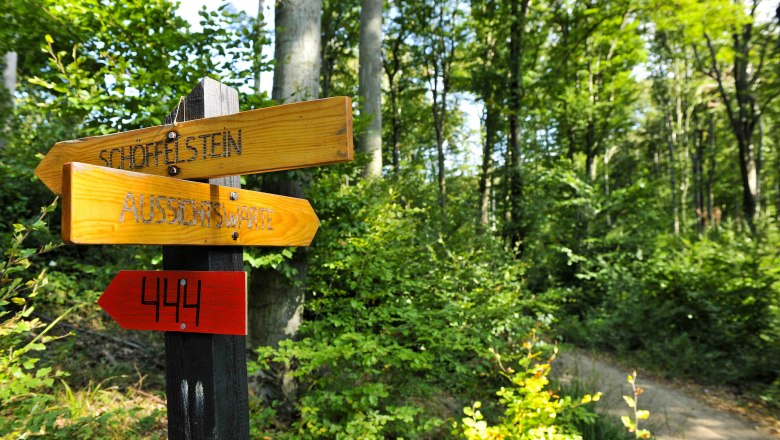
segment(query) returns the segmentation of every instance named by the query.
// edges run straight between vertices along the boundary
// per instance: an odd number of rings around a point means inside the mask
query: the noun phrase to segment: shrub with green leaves
[[[645,364],[674,375],[691,377],[703,382],[727,382],[735,385],[752,380],[769,384],[778,378],[775,366],[780,362],[777,303],[780,298],[780,273],[778,269],[778,243],[773,234],[761,239],[724,228],[717,237],[689,241],[679,237],[661,235],[654,248],[630,258],[618,252],[603,255],[597,260],[589,260],[582,269],[580,291],[601,292],[597,302],[570,302],[565,307],[572,312],[562,323],[561,328],[565,335],[576,341],[614,350],[620,355],[629,356]]]
[[[254,371],[274,363],[292,366],[299,385],[297,409],[300,417],[288,433],[296,438],[441,438],[466,401],[490,397],[486,390],[500,380],[492,368],[487,346],[512,354],[521,348],[514,343],[547,311],[522,289],[522,266],[506,256],[500,243],[489,235],[479,238],[480,242],[450,241],[438,238],[438,226],[427,218],[429,211],[411,203],[395,185],[379,181],[347,186],[339,176],[320,178],[311,197],[323,224],[310,254],[309,281],[304,323],[298,340],[283,342],[278,350],[262,350]]]
[[[57,321],[47,325],[32,315],[35,307],[30,303],[48,281],[44,270],[34,275],[30,273],[31,259],[54,248],[51,244],[38,249],[25,247],[25,241],[32,232],[46,228],[44,217],[55,209],[56,203],[42,209],[41,215],[29,225],[15,224],[9,241],[5,244],[3,254],[4,260],[0,275],[0,358],[0,436],[14,438],[53,430],[58,415],[58,411],[51,411],[49,407],[53,399],[51,392],[55,379],[63,376],[63,372],[40,366],[38,355],[53,338],[47,334]]]
[[[524,346],[527,354],[518,361],[519,367],[517,371],[509,367],[504,367],[500,355],[492,350],[503,376],[511,382],[511,386],[506,387],[502,386],[497,393],[504,411],[495,424],[490,424],[480,410],[482,404],[478,401],[463,409],[466,416],[462,421],[461,430],[464,437],[470,440],[513,439],[524,440],[566,440],[583,439],[577,428],[578,424],[592,424],[598,416],[583,405],[599,400],[602,393],[587,394],[578,399],[574,399],[570,396],[562,396],[550,388],[549,373],[557,351],[557,346],[547,360],[542,359],[543,354],[534,335]]]

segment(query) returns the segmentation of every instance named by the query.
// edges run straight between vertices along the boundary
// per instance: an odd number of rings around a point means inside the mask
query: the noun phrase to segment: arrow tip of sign
[[[52,148],[43,158],[35,169],[34,172],[35,176],[53,192],[58,195],[61,193],[58,170],[54,168],[59,167],[59,151],[58,144],[55,144]]]

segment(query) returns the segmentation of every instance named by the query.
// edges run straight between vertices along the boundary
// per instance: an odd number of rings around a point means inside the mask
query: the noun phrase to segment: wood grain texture
[[[240,336],[175,332],[171,331],[165,333],[166,383],[168,424],[168,439],[173,440],[212,439],[249,439],[249,423],[246,336]],[[241,246],[163,246],[163,270],[243,271],[243,250]],[[181,108],[172,112],[165,123],[229,114],[238,112],[238,94],[236,90],[209,78],[204,78],[186,97]],[[241,188],[238,175],[209,179],[209,184]]]
[[[247,279],[245,271],[119,271],[97,303],[123,328],[133,330],[176,331],[191,333],[206,333],[236,335],[246,335],[247,297]]]
[[[56,143],[35,170],[35,175],[55,193],[61,194],[62,165],[69,162],[78,162],[169,177],[169,167],[175,165],[178,169],[177,179],[196,179],[267,172],[316,166],[350,161],[354,157],[351,100],[348,96],[288,104],[227,115],[191,120],[197,109],[182,104],[175,115],[177,124],[170,124],[125,132]],[[175,138],[168,137],[173,131]]]
[[[156,244],[242,246],[309,246],[318,228],[320,222],[307,200],[144,174],[79,163],[64,164],[62,237],[65,242],[83,244]],[[231,193],[238,196],[236,200],[231,200]]]

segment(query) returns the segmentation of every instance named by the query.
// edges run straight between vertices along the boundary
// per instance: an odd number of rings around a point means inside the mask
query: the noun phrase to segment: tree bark
[[[360,17],[359,68],[359,88],[361,116],[370,118],[370,122],[361,137],[359,143],[360,150],[370,157],[364,172],[364,177],[369,178],[381,177],[382,169],[382,122],[381,99],[382,63],[382,0],[363,0]]]
[[[292,102],[317,98],[319,86],[320,28],[321,0],[286,0],[276,4],[275,21],[276,42],[275,51],[276,63],[272,98],[278,102]],[[294,283],[275,270],[266,269],[253,271],[250,307],[250,337],[253,345],[277,346],[280,341],[293,337],[300,326],[304,292],[302,282]],[[307,172],[298,171],[267,176],[262,184],[264,191],[300,198],[304,197],[304,187],[308,179]],[[298,272],[297,276],[301,282],[305,278],[307,263],[305,249],[301,248],[296,253],[291,263]]]
[[[518,11],[518,2],[512,1],[511,8],[510,41],[509,54],[510,58],[509,111],[509,144],[508,148],[509,154],[509,184],[510,217],[509,240],[511,245],[517,248],[519,253],[523,238],[522,225],[523,189],[519,118],[521,110],[523,40],[528,9],[530,0],[522,0]]]
[[[262,49],[263,47],[262,42],[263,40],[261,36],[265,22],[264,15],[264,4],[266,0],[258,0],[258,12],[256,25],[257,39],[254,43],[253,49],[254,49],[255,62],[254,69],[255,69],[254,76],[254,88],[256,93],[261,93],[261,71]]]
[[[752,231],[755,227],[755,220],[758,214],[759,188],[759,171],[756,161],[755,148],[753,144],[753,137],[760,114],[752,86],[757,78],[755,70],[750,61],[750,56],[753,27],[751,23],[744,25],[740,32],[735,31],[732,35],[734,55],[733,68],[734,93],[733,100],[725,84],[726,79],[718,63],[717,52],[708,34],[704,34],[710,58],[711,66],[710,74],[717,81],[719,93],[726,109],[731,127],[737,141],[739,154],[738,158],[743,194],[743,212]],[[752,11],[755,11],[755,3]]]
[[[445,147],[447,124],[448,104],[447,100],[451,85],[450,81],[452,64],[454,59],[455,43],[448,39],[445,29],[445,10],[443,5],[439,5],[436,12],[438,16],[434,17],[437,21],[438,32],[427,41],[433,48],[427,60],[428,64],[424,73],[432,96],[432,115],[436,139],[437,157],[437,167],[438,199],[440,211],[440,223],[443,228],[446,224],[447,195],[446,186]],[[452,20],[454,23],[454,11]]]
[[[676,166],[676,161],[675,146],[677,142],[676,136],[671,119],[671,116],[667,114],[665,118],[667,127],[669,131],[667,138],[669,162],[669,173],[671,196],[671,203],[673,219],[673,231],[676,237],[680,232],[680,224],[676,182],[676,174],[675,170]]]
[[[9,52],[4,55],[3,70],[3,83],[5,91],[12,96],[16,89],[17,83],[17,71],[18,57],[16,52]]]
[[[275,66],[272,98],[278,102],[292,102],[318,98],[319,86],[322,0],[286,0],[275,5]],[[281,341],[295,337],[302,320],[304,297],[304,286],[308,265],[306,248],[299,248],[289,262],[295,273],[292,280],[272,268],[263,268],[252,271],[249,304],[250,340],[253,346],[262,345],[276,347]],[[263,191],[300,198],[304,196],[304,190],[310,179],[310,172],[298,171],[266,175],[263,180]],[[289,370],[283,368],[261,388],[266,400],[285,400],[279,411],[292,412],[297,387]]]
[[[714,202],[714,198],[713,191],[715,174],[716,162],[714,144],[715,146],[715,123],[713,114],[710,111],[708,119],[708,137],[709,163],[707,183],[706,193],[707,201],[707,213],[709,224],[712,226],[716,226],[713,216]]]
[[[3,64],[3,86],[4,90],[0,93],[0,97],[4,102],[0,102],[0,110],[3,110],[0,116],[0,148],[4,148],[6,144],[6,134],[9,130],[9,126],[11,110],[14,108],[14,95],[17,85],[17,70],[18,58],[16,52],[8,52],[3,57],[2,66]]]
[[[272,95],[273,99],[279,102],[294,102],[317,98],[319,94],[320,48],[321,43],[320,22],[322,11],[322,0],[286,0],[277,3],[275,11],[275,58],[276,62]]]
[[[388,56],[384,57],[383,62],[383,67],[388,80],[392,133],[391,137],[392,159],[393,172],[396,176],[400,171],[400,138],[402,126],[400,111],[400,101],[403,90],[401,77],[396,76],[402,71],[401,60],[401,45],[406,33],[401,29],[395,38],[390,39],[387,49]]]
[[[699,116],[699,111],[694,111],[693,116],[695,133],[694,140],[695,152],[692,156],[692,165],[694,188],[695,209],[697,216],[697,232],[702,235],[707,224],[707,212],[704,203],[704,193],[703,170],[705,133],[700,125]]]
[[[485,99],[485,136],[481,169],[479,179],[479,195],[480,199],[479,206],[478,224],[482,230],[486,229],[489,222],[491,184],[492,180],[492,176],[493,152],[498,123],[498,113],[488,99]]]

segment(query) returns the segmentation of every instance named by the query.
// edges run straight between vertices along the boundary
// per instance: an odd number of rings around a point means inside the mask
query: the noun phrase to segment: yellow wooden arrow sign
[[[318,228],[319,220],[307,200],[145,174],[80,163],[70,163],[63,166],[62,237],[65,242],[83,244],[150,244],[173,245],[309,246]]]
[[[300,168],[350,161],[353,157],[351,99],[346,96],[282,105],[211,118],[201,119],[113,134],[56,143],[35,170],[35,174],[57,195],[62,191],[62,165],[69,162],[78,162],[156,175],[173,176],[182,179],[208,178]]]

